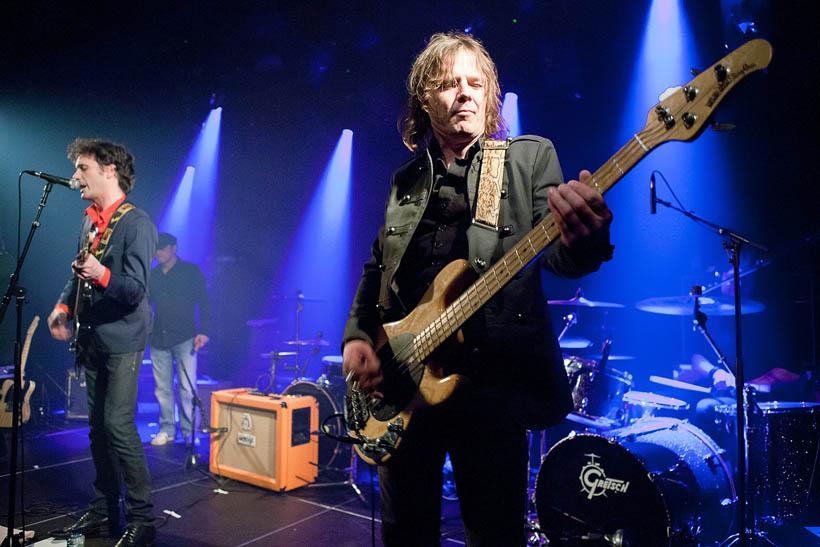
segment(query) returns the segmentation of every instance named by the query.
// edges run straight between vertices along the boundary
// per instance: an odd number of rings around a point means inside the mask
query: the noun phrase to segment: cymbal
[[[607,359],[609,361],[633,360],[637,357],[630,355],[614,354],[610,354]],[[600,361],[603,357],[603,355],[599,353],[593,354],[586,356],[587,358]]]
[[[584,338],[572,337],[564,337],[559,340],[559,345],[561,349],[584,349],[592,346],[592,341]]]
[[[307,346],[329,346],[330,342],[323,339],[316,338],[314,339],[310,339],[285,341],[284,344],[290,345]]]
[[[298,352],[292,351],[294,352],[275,352],[271,351],[273,352],[261,353],[260,357],[264,358],[268,358],[289,356],[293,356],[298,355]]]
[[[567,300],[548,300],[548,305],[563,306],[592,307],[623,308],[624,305],[616,303],[590,300],[580,295],[576,294],[576,296]]]
[[[683,296],[659,297],[646,299],[638,302],[636,308],[643,311],[667,315],[676,315],[685,316],[694,314],[694,308],[695,296],[691,295]],[[715,315],[720,316],[733,315],[735,311],[734,298],[721,296],[699,296],[700,311],[708,315]],[[741,299],[741,314],[750,314],[759,312],[765,309],[765,305],[757,301],[746,299]]]

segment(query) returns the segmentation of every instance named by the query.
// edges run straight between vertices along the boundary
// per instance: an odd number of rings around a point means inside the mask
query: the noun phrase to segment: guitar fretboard
[[[560,237],[559,227],[552,213],[548,213],[546,217],[452,303],[445,310],[441,315],[419,333],[415,339],[414,362],[422,363],[447,339],[453,334],[478,310],[483,306],[516,275],[525,268],[545,250],[548,245]],[[652,135],[663,130],[656,129],[645,129],[635,136],[605,163],[587,180],[586,184],[604,194],[654,147],[658,144],[657,135]]]

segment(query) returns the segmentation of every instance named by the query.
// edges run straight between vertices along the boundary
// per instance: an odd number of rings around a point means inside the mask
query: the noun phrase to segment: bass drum
[[[293,395],[312,396],[317,400],[319,409],[319,427],[326,423],[336,433],[344,431],[342,416],[324,422],[328,417],[343,412],[344,396],[346,392],[346,384],[329,382],[325,377],[320,377],[316,383],[298,380],[293,382],[283,391],[282,395]],[[350,464],[351,452],[350,446],[335,440],[319,432],[318,443],[318,467],[319,471],[331,469],[346,470]]]
[[[630,426],[608,432],[607,436],[588,434],[570,435],[552,447],[543,461],[536,480],[535,502],[541,529],[551,541],[561,545],[590,545],[589,539],[610,535],[608,546],[620,535],[622,544],[637,547],[707,545],[724,539],[731,532],[736,497],[730,471],[722,457],[723,451],[702,431],[687,422],[668,418],[646,418]]]

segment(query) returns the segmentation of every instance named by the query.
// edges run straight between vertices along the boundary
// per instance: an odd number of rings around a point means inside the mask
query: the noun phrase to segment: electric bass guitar
[[[85,310],[91,306],[92,289],[91,285],[88,281],[78,278],[73,311],[73,335],[72,340],[69,345],[69,350],[73,352],[77,351],[79,343],[91,331],[91,326],[83,322],[82,316]],[[97,227],[92,225],[91,229],[89,230],[85,244],[82,249],[78,252],[76,259],[78,263],[84,263],[87,258],[88,254],[92,252],[93,245],[98,232]]]
[[[40,320],[40,316],[35,316],[32,321],[28,329],[21,355],[20,373],[21,381],[21,400],[20,423],[27,423],[30,418],[30,398],[36,386],[35,382],[31,380],[25,380],[25,368],[32,338]],[[5,379],[0,390],[0,427],[7,428],[11,427],[13,423],[13,395],[14,379]]]
[[[486,303],[561,235],[555,217],[550,213],[477,280],[467,260],[457,260],[447,265],[434,280],[418,307],[402,320],[382,325],[377,334],[375,346],[381,365],[383,381],[379,388],[384,398],[378,398],[358,390],[354,380],[348,381],[345,403],[345,418],[357,452],[367,462],[373,464],[386,462],[399,448],[415,409],[444,403],[467,378],[458,374],[445,375],[429,360],[432,353],[459,331],[464,322]],[[646,125],[588,179],[587,184],[603,194],[607,191],[654,148],[670,140],[691,141],[700,135],[717,105],[736,84],[747,75],[768,66],[772,55],[771,45],[766,40],[756,39],[744,44],[698,75],[684,86],[669,93],[649,111]]]

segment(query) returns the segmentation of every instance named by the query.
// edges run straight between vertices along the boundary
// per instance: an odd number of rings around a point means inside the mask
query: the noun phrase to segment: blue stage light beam
[[[513,138],[521,135],[521,131],[519,118],[518,99],[517,94],[509,92],[504,95],[501,112],[503,118],[507,124],[508,128],[508,137]]]
[[[722,156],[721,134],[706,130],[694,143],[671,141],[654,150],[605,196],[616,218],[612,226],[612,240],[616,247],[615,260],[604,266],[602,275],[593,275],[583,284],[587,294],[601,294],[629,305],[646,298],[688,294],[693,285],[708,283],[710,267],[724,267],[725,258],[718,239],[681,214],[658,204],[656,214],[650,213],[649,182],[653,170],[662,172],[686,207],[715,220],[730,223],[733,213],[727,206],[732,184],[730,168]],[[617,150],[647,124],[648,114],[666,88],[683,85],[692,78],[690,68],[704,68],[716,60],[699,58],[695,40],[680,0],[655,0],[649,5],[631,79],[624,93],[620,129],[612,132],[609,150]],[[691,317],[673,318],[641,312],[630,320],[629,328],[620,328],[616,342],[619,352],[638,355],[638,359],[630,371],[638,378],[649,372],[641,367],[663,364],[664,375],[671,376],[674,364],[688,362],[693,351],[708,352],[691,334]],[[671,203],[675,201],[660,176],[656,176],[657,196]]]
[[[186,260],[198,264],[207,273],[213,233],[213,221],[218,180],[220,135],[222,106],[210,111],[187,157],[175,192],[158,224],[158,231],[168,232],[177,237],[180,255]]]
[[[350,129],[344,129],[290,243],[289,249],[272,288],[275,295],[285,296],[291,299],[272,303],[280,316],[291,316],[292,300],[300,293],[305,296],[304,309],[300,309],[298,329],[299,338],[313,338],[321,331],[324,337],[335,343],[340,342],[343,327],[352,297],[351,276],[351,168],[353,133]]]

